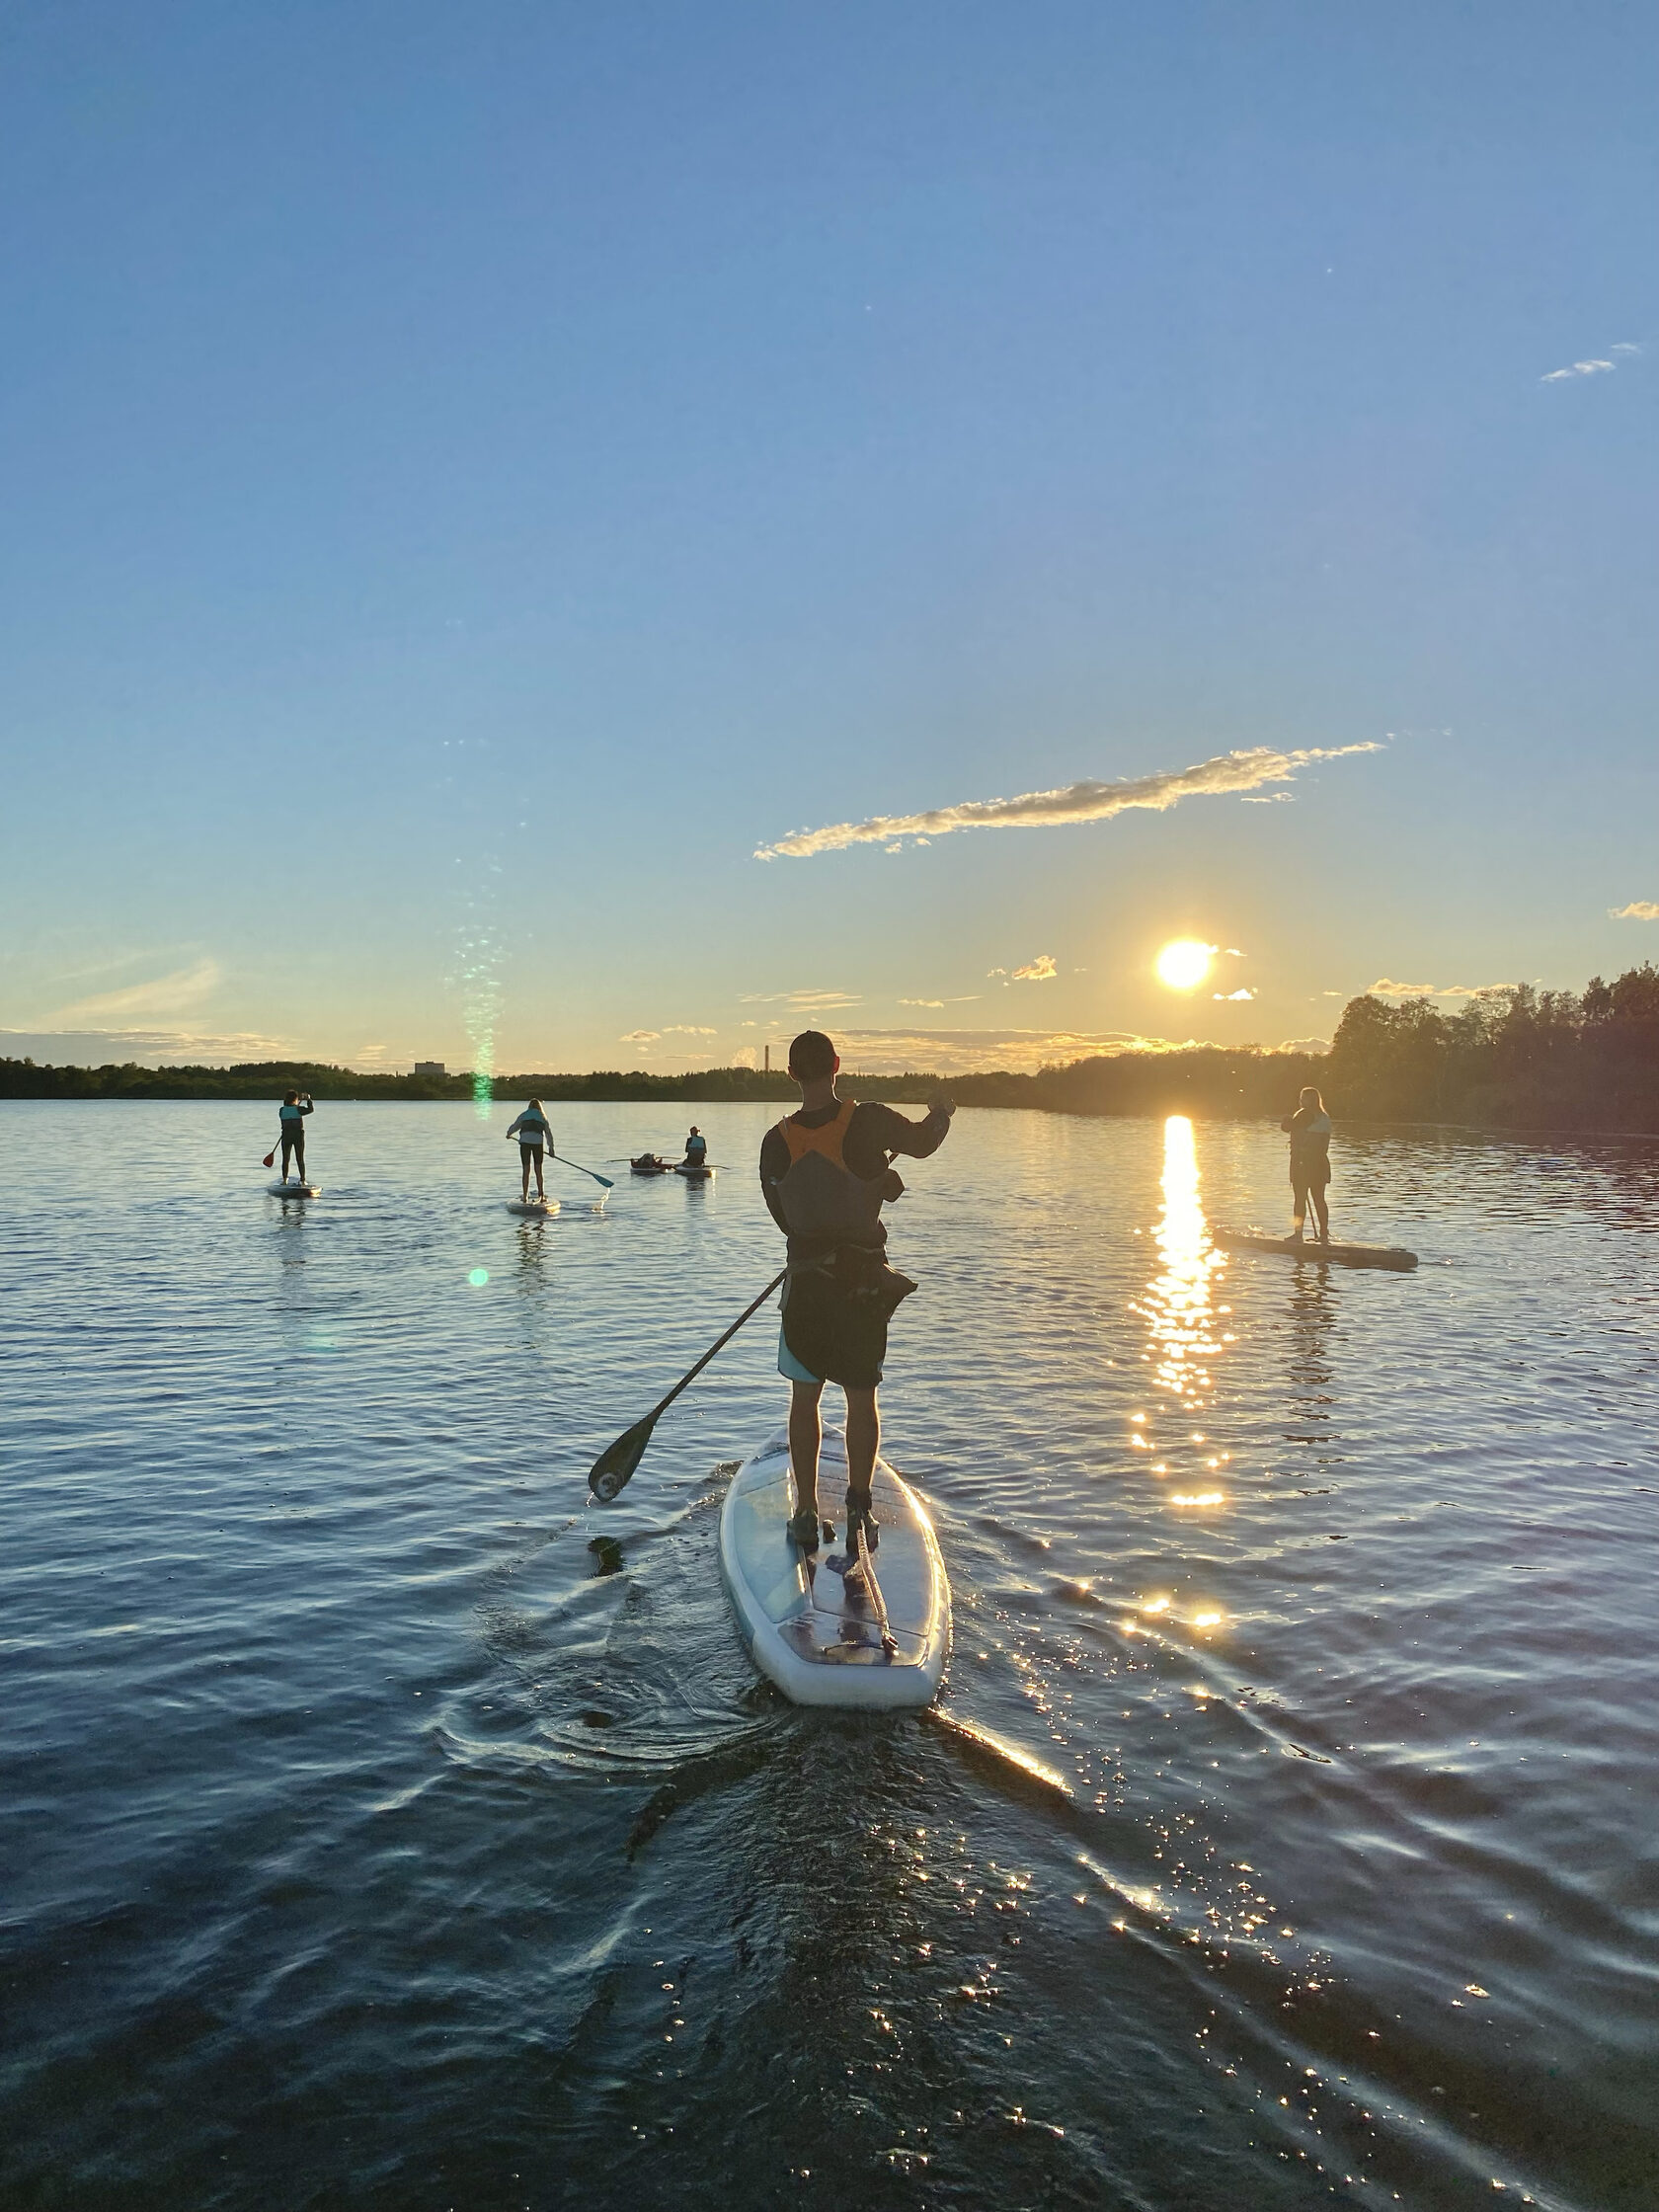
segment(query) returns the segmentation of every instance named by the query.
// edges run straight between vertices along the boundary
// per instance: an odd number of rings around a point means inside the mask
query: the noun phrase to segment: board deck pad
[[[1403,1248],[1340,1243],[1322,1244],[1311,1238],[1276,1237],[1260,1231],[1238,1231],[1219,1227],[1213,1231],[1214,1241],[1224,1248],[1270,1252],[1299,1259],[1365,1268],[1381,1268],[1403,1273],[1417,1269],[1418,1255]]]
[[[756,1665],[796,1702],[885,1708],[925,1706],[937,1692],[951,1633],[949,1588],[932,1526],[915,1496],[884,1461],[877,1462],[872,1492],[880,1535],[874,1566],[898,1652],[884,1654],[876,1609],[858,1576],[850,1577],[841,1514],[846,1482],[844,1438],[827,1427],[820,1458],[820,1505],[838,1534],[812,1554],[803,1553],[786,1533],[795,1498],[786,1432],[773,1436],[735,1474],[722,1507],[720,1537],[722,1575]]]
[[[561,1203],[557,1200],[548,1200],[544,1202],[509,1202],[508,1211],[513,1215],[527,1218],[539,1218],[559,1214]]]
[[[273,1182],[268,1188],[271,1195],[292,1199],[317,1197],[321,1195],[320,1186],[289,1180]]]

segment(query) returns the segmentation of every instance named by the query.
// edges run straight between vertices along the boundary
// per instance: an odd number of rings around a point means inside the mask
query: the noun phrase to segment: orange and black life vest
[[[774,1186],[789,1231],[793,1253],[795,1238],[805,1239],[822,1248],[844,1242],[879,1247],[885,1240],[880,1222],[883,1177],[862,1180],[847,1167],[842,1151],[855,1107],[855,1101],[844,1100],[832,1121],[812,1129],[790,1117],[780,1122],[776,1131],[788,1148],[790,1165]]]

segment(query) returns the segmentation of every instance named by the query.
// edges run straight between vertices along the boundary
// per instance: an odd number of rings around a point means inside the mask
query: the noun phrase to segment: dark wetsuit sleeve
[[[950,1117],[930,1111],[921,1122],[913,1122],[883,1102],[860,1103],[849,1126],[843,1156],[852,1172],[867,1180],[883,1171],[894,1153],[919,1158],[930,1156],[942,1145],[951,1125]]]
[[[774,1126],[762,1142],[759,1157],[759,1173],[763,1197],[770,1213],[779,1229],[788,1235],[788,1225],[776,1194],[776,1185],[788,1171],[790,1160],[789,1147]]]

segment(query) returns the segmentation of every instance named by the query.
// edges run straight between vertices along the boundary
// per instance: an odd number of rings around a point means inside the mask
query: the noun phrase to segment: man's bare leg
[[[1319,1241],[1329,1243],[1329,1214],[1324,1188],[1315,1186],[1310,1192],[1311,1200],[1317,1223]]]
[[[849,1558],[859,1558],[853,1520],[855,1507],[864,1521],[866,1542],[872,1549],[878,1540],[877,1526],[871,1511],[873,1471],[880,1441],[880,1421],[876,1389],[845,1388],[847,1410],[846,1439],[848,1472],[847,1525],[845,1536]]]
[[[880,1441],[880,1420],[876,1388],[856,1389],[848,1387],[845,1392],[847,1410],[846,1442],[849,1487],[862,1494],[870,1491]]]
[[[822,1382],[807,1383],[792,1380],[788,1430],[791,1462],[795,1479],[797,1516],[802,1517],[810,1510],[816,1519],[819,1515],[818,1496],[818,1472],[822,1431],[821,1406]]]

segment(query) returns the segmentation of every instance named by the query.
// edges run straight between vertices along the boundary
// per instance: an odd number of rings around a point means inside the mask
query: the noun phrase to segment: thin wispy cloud
[[[1479,998],[1513,987],[1501,984],[1472,987],[1466,986],[1438,987],[1430,983],[1403,983],[1383,978],[1369,987],[1368,995],[1382,997],[1411,997]]]
[[[1593,356],[1579,360],[1545,373],[1540,380],[1546,383],[1576,380],[1614,372],[1620,364],[1618,360],[1604,356]],[[1643,350],[1640,345],[1630,342],[1619,342],[1609,349],[1609,354],[1626,359],[1640,356]]]
[[[1610,918],[1625,918],[1643,920],[1659,920],[1659,902],[1642,900],[1631,902],[1622,908],[1609,908]]]
[[[134,1028],[130,1029],[58,1029],[27,1032],[0,1029],[0,1058],[32,1058],[40,1063],[80,1066],[137,1064],[221,1066],[238,1063],[255,1063],[294,1057],[292,1041],[253,1032],[212,1033],[171,1028]]]
[[[1029,963],[1013,969],[1009,982],[1056,980],[1059,972],[1055,957],[1043,953]]]
[[[203,956],[189,965],[152,979],[76,1000],[47,1017],[47,1026],[53,1029],[82,1026],[97,1029],[109,1024],[125,1028],[127,1022],[181,1016],[194,1011],[216,989],[223,974],[217,961]]]
[[[1217,992],[1212,994],[1216,1000],[1224,1002],[1252,1001],[1255,995],[1254,991],[1247,988],[1241,988],[1229,993]]]
[[[693,1025],[667,1025],[663,1034],[668,1035],[678,1035],[698,1037],[715,1037],[719,1031],[713,1027]]]
[[[1096,1033],[1027,1029],[929,1030],[917,1029],[849,1029],[836,1032],[836,1042],[845,1066],[853,1072],[877,1073],[929,1072],[952,1075],[1003,1069],[1022,1073],[1105,1053],[1128,1051],[1167,1051],[1181,1049],[1168,1041],[1122,1032]]]
[[[644,1047],[659,1041],[662,1033],[654,1030],[638,1029],[620,1035],[617,1041]]]
[[[882,816],[799,831],[755,850],[755,858],[805,857],[866,843],[892,844],[894,839],[932,837],[971,829],[1045,828],[1107,820],[1129,810],[1166,811],[1191,797],[1243,794],[1290,781],[1304,767],[1315,762],[1383,750],[1378,741],[1340,747],[1282,750],[1262,746],[1228,752],[1186,768],[1110,782],[1087,780],[1057,789],[983,801],[969,801],[907,816]]]
[[[836,989],[804,988],[780,992],[741,994],[739,1003],[784,1004],[795,1010],[804,1011],[822,1010],[860,1003],[860,996]]]

